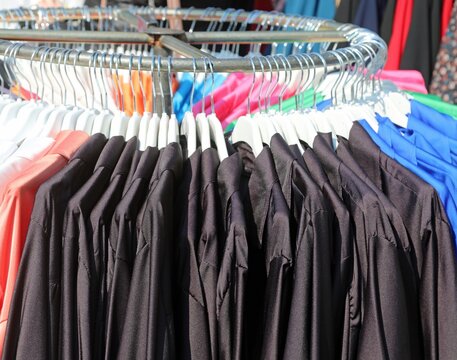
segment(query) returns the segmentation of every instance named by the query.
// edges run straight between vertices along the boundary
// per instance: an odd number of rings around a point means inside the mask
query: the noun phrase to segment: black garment
[[[218,359],[218,345],[216,306],[217,282],[220,267],[219,262],[224,244],[221,233],[222,223],[220,218],[221,210],[220,202],[217,185],[217,171],[219,163],[217,150],[212,147],[203,151],[201,157],[201,194],[200,198],[201,224],[200,238],[197,244],[197,249],[199,270],[202,282],[206,306],[210,337],[211,359]]]
[[[243,164],[249,178],[248,187],[248,197],[245,201],[248,223],[249,255],[248,292],[247,319],[249,359],[279,359],[283,354],[290,307],[293,257],[292,240],[290,235],[289,212],[277,175],[270,149],[266,146],[255,159],[250,148],[246,143],[234,144],[243,159]]]
[[[456,338],[457,334],[457,270],[455,248],[452,232],[444,209],[435,190],[428,184],[382,152],[365,131],[359,123],[354,123],[350,133],[348,145],[356,161],[361,165],[368,176],[389,198],[395,205],[401,215],[411,237],[417,273],[419,280],[419,294],[422,329],[422,341],[425,359],[450,359],[455,357],[457,344]]]
[[[350,305],[351,312],[349,322],[345,327],[342,358],[347,359],[412,359],[408,318],[407,288],[404,282],[403,266],[404,249],[396,234],[383,207],[375,193],[343,163],[339,160],[326,140],[320,135],[315,138],[313,149],[320,160],[334,188],[343,200],[351,214],[354,225],[356,245],[355,252],[353,280],[351,288]]]
[[[69,163],[57,174],[42,185],[37,192],[31,218],[11,305],[6,336],[3,349],[3,359],[33,359],[52,360],[57,359],[58,349],[60,305],[60,279],[63,226],[64,213],[69,200],[87,180],[91,175],[98,157],[106,142],[106,138],[101,133],[91,137],[74,155]]]
[[[292,294],[289,315],[289,319],[283,359],[333,359],[335,347],[333,333],[331,282],[331,240],[333,235],[331,231],[331,213],[322,193],[303,166],[304,162],[301,156],[295,157],[280,134],[275,134],[271,140],[271,150],[284,196],[290,212],[290,218],[291,234],[295,249]]]
[[[131,165],[126,179],[124,188],[122,192],[122,197],[123,197],[129,188],[130,185],[139,163],[144,152],[140,150],[136,150],[133,156]]]
[[[322,191],[324,196],[331,205],[333,212],[332,221],[331,225],[332,229],[333,238],[330,257],[331,260],[332,286],[333,325],[335,349],[335,358],[340,359],[343,345],[344,322],[349,321],[350,311],[350,289],[353,273],[353,249],[354,241],[350,215],[345,205],[331,185],[317,157],[311,148],[307,148],[303,156],[307,169]]]
[[[125,194],[117,206],[112,219],[109,240],[109,245],[107,279],[107,293],[108,303],[106,311],[106,326],[105,359],[112,359],[117,355],[125,320],[131,279],[137,247],[137,216],[140,209],[147,196],[149,183],[159,156],[159,149],[148,147],[144,152]]]
[[[94,269],[91,273],[89,279],[90,283],[89,288],[93,290],[89,299],[89,303],[91,314],[90,324],[91,328],[91,338],[92,346],[88,358],[102,359],[104,352],[104,341],[99,339],[104,339],[105,329],[106,293],[106,280],[108,245],[108,241],[111,224],[111,220],[118,202],[119,203],[129,170],[133,164],[132,160],[138,141],[136,137],[129,140],[126,144],[117,164],[112,174],[109,185],[104,193],[93,209],[90,215],[90,230],[92,233],[93,259]]]
[[[119,349],[118,359],[176,359],[175,333],[173,313],[172,282],[174,275],[174,243],[173,239],[175,216],[174,205],[176,189],[181,180],[182,166],[182,154],[179,144],[173,142],[160,152],[160,157],[151,180],[149,194],[146,201],[146,208],[142,221],[138,239],[138,243],[131,283],[125,322]]]
[[[91,332],[94,324],[90,321],[94,314],[91,310],[91,298],[94,294],[94,289],[90,282],[90,278],[95,276],[94,251],[92,244],[92,232],[88,224],[90,213],[108,185],[113,170],[124,147],[124,137],[116,136],[109,140],[100,155],[92,175],[69,201],[65,212],[62,250],[61,280],[60,285],[61,289],[59,353],[59,359],[92,359],[91,354],[93,347]]]
[[[346,139],[338,136],[338,140],[339,144],[337,150],[338,157],[375,193],[383,206],[395,232],[394,235],[398,240],[398,244],[403,248],[404,252],[399,252],[400,256],[400,262],[406,290],[406,299],[408,306],[408,322],[411,352],[412,359],[418,359],[423,357],[420,321],[418,290],[418,283],[414,264],[413,253],[410,238],[402,219],[398,211],[390,200],[385,195],[368,177],[364,171],[353,157],[348,148]]]
[[[206,306],[202,281],[200,274],[197,248],[201,230],[201,213],[199,209],[201,184],[201,148],[198,148],[184,163],[183,178],[177,194],[176,203],[178,223],[176,230],[177,246],[177,261],[178,265],[175,314],[177,341],[177,359],[211,359],[210,337]]]
[[[225,241],[225,248],[221,262],[220,270],[217,285],[217,301],[216,306],[218,326],[218,338],[219,360],[236,360],[247,359],[247,350],[245,318],[246,308],[246,291],[248,272],[248,248],[246,223],[240,185],[242,170],[242,165],[240,155],[235,153],[222,161],[218,169],[217,178],[222,208],[222,215],[224,219]]]
[[[384,41],[388,44],[392,35],[394,17],[395,13],[396,5],[396,0],[388,0],[382,17],[380,28],[380,34]]]
[[[354,20],[359,6],[360,0],[341,0],[340,4],[337,9],[336,12],[335,16],[335,20],[342,23],[353,23]]]
[[[408,36],[400,64],[400,69],[414,69],[420,71],[424,77],[425,83],[428,86],[431,80],[433,69],[438,52],[441,39],[441,14],[442,0],[429,0],[427,1],[414,1],[410,30]]]

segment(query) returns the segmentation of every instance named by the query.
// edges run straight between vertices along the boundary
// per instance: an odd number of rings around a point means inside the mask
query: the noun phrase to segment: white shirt
[[[0,165],[10,156],[18,149],[18,145],[14,142],[10,141],[0,141]]]

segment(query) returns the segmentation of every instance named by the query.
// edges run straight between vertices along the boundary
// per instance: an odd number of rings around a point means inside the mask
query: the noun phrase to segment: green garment
[[[429,94],[425,94],[407,91],[408,94],[412,96],[415,100],[436,110],[440,112],[451,116],[457,120],[457,105],[455,105],[442,101],[442,99],[435,95]]]

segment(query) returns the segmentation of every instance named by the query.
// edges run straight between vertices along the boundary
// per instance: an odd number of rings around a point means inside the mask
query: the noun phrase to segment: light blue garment
[[[400,164],[411,171],[432,186],[437,192],[442,202],[454,232],[454,239],[457,226],[457,207],[454,198],[451,194],[452,185],[448,187],[450,181],[448,176],[442,172],[434,172],[432,167],[427,168],[426,164],[419,165],[414,156],[411,156],[414,152],[408,154],[404,157],[393,149],[381,136],[372,129],[366,120],[361,120],[359,122],[373,140],[385,154],[395,160]]]

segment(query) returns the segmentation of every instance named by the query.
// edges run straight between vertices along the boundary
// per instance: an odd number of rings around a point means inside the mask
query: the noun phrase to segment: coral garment
[[[54,144],[47,154],[42,157],[7,185],[2,203],[0,205],[0,303],[1,307],[0,318],[0,358],[1,358],[11,300],[13,294],[15,282],[31,216],[36,192],[41,185],[65,166],[72,155],[89,137],[86,133],[78,131],[65,131],[58,134]]]

